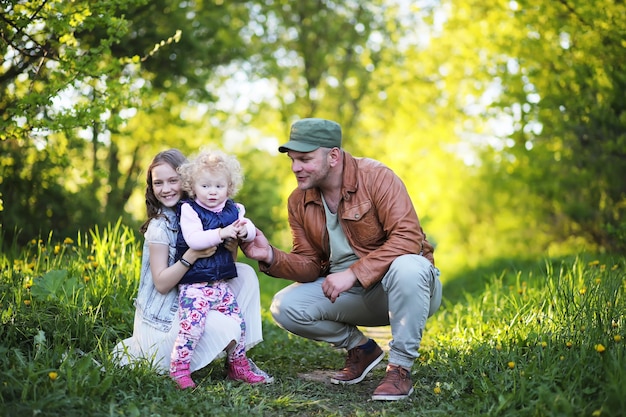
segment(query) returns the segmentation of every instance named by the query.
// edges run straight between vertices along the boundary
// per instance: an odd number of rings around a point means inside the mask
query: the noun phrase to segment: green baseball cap
[[[324,119],[314,118],[304,118],[292,124],[288,142],[278,148],[279,152],[284,153],[290,150],[307,153],[322,147],[328,148],[341,147],[342,134],[340,125],[336,122]]]

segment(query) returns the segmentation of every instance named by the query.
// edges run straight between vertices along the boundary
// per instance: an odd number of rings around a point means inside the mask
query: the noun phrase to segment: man
[[[342,134],[338,123],[328,120],[311,118],[297,121],[292,125],[288,142],[278,149],[289,156],[298,185],[288,199],[288,216],[293,238],[293,248],[288,254],[271,246],[260,230],[255,240],[242,248],[248,257],[259,261],[260,270],[268,275],[297,281],[275,294],[270,312],[281,327],[299,336],[329,343],[348,352],[345,366],[330,379],[336,384],[354,384],[360,382],[384,358],[384,353],[374,340],[366,338],[356,326],[376,326],[391,325],[392,338],[386,375],[373,393],[372,400],[397,400],[407,398],[412,392],[411,368],[416,359],[426,321],[440,306],[442,289],[438,269],[434,266],[433,247],[426,239],[411,200],[403,183],[389,168],[374,160],[354,157],[341,148]]]

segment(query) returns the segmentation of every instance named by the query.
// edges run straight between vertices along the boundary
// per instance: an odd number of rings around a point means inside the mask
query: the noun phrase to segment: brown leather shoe
[[[384,356],[384,353],[380,347],[375,343],[375,347],[372,351],[368,353],[358,347],[348,350],[348,354],[345,363],[345,367],[334,375],[330,380],[331,383],[336,384],[355,384],[361,382],[368,373],[381,361]]]
[[[385,376],[372,395],[372,400],[376,400],[391,401],[404,399],[410,396],[413,391],[413,386],[410,373],[411,372],[402,367],[389,364],[387,367]]]

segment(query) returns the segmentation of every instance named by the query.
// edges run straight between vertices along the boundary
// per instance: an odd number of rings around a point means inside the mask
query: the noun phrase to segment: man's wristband
[[[179,262],[185,266],[185,267],[190,268],[194,265],[192,264],[183,258],[181,257],[179,261],[181,261]]]

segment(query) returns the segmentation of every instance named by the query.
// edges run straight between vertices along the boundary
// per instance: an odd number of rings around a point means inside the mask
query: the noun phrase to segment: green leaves
[[[78,279],[74,276],[68,277],[68,270],[53,270],[46,273],[40,278],[34,280],[31,289],[31,293],[33,298],[43,302],[52,301],[67,302],[75,298],[75,296],[80,289]]]

